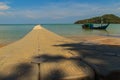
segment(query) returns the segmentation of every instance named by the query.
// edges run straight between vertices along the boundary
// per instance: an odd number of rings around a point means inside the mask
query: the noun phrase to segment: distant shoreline
[[[116,24],[120,24],[120,17],[113,14],[104,14],[104,15],[90,18],[88,19],[79,20],[73,23],[75,24],[79,24],[92,23],[98,24],[101,23],[101,19],[103,23],[104,24],[111,23]]]

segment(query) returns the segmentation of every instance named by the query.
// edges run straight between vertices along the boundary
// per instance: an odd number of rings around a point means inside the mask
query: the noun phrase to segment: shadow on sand
[[[44,63],[55,63],[53,62],[58,63],[60,62],[60,65],[62,61],[63,62],[67,60],[71,61],[77,66],[81,68],[82,67],[83,68],[88,67],[84,62],[83,63],[79,57],[74,57],[68,58],[61,56],[58,55],[56,56],[51,55],[53,56],[47,54],[50,54],[48,53],[46,54],[46,52],[44,55],[40,55],[33,57],[33,59],[37,59],[36,58],[43,61],[42,62],[41,64]],[[52,69],[54,70],[50,70],[50,72],[42,78],[44,79],[42,80],[59,80],[64,79],[66,75],[64,71],[65,70],[56,69]],[[92,79],[91,76],[88,75],[88,76],[81,78],[76,79],[78,80],[94,80],[92,76]],[[75,78],[74,80],[76,80]]]
[[[22,64],[17,65],[13,70],[11,74],[7,75],[5,74],[1,74],[0,72],[0,80],[18,80],[22,78],[27,76],[28,78],[32,72],[32,66],[31,65],[26,63],[22,63]]]
[[[69,50],[75,51],[79,53],[78,54],[83,56],[83,60],[91,65],[95,70],[98,78],[96,79],[101,80],[120,80],[120,52],[119,54],[120,50],[120,46],[114,45],[102,45],[87,43],[70,43],[68,44],[53,45],[56,46],[61,46]]]
[[[11,74],[6,75],[8,74],[4,74],[0,73],[0,80],[32,80],[32,76],[34,72],[34,66],[32,66],[36,64],[28,63],[30,64],[26,63],[21,63],[17,65],[13,68],[12,72],[9,73]],[[55,62],[55,63],[57,62],[58,63],[65,60],[72,60],[76,65],[84,68],[85,66],[86,68],[86,64],[81,61],[80,62],[80,58],[66,58],[62,56],[58,56],[44,55],[39,55],[41,56],[36,56],[32,58],[41,58],[41,57],[45,59],[44,62],[45,63],[49,63],[53,62],[51,63]],[[49,70],[51,71],[46,74],[48,75],[43,75],[45,76],[41,79],[46,80],[60,80],[64,78],[66,74],[65,74],[64,70],[56,69],[51,69],[53,70]],[[77,80],[94,80],[94,79],[88,76],[85,77],[81,79],[80,77],[80,79],[78,78]],[[36,74],[35,77],[36,75],[36,80],[41,80],[37,77],[41,76]],[[36,66],[36,70],[38,70],[37,68]],[[77,79],[73,79],[75,80]]]
[[[51,70],[51,72],[47,75],[45,76],[43,80],[60,80],[65,77],[63,76],[65,75],[63,71],[58,69],[53,69],[55,70]]]

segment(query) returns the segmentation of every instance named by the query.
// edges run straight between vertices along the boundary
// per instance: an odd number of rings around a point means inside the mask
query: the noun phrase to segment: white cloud
[[[11,7],[9,6],[5,3],[4,2],[0,2],[0,10],[7,10]]]

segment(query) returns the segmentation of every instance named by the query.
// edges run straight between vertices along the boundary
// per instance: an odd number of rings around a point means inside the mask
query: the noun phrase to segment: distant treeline
[[[79,20],[75,22],[75,24],[79,24],[90,23],[94,23],[98,24],[101,23],[101,18],[103,22],[103,23],[107,23],[120,24],[120,17],[117,16],[113,14],[105,14],[105,15],[97,17],[94,17],[89,19]]]

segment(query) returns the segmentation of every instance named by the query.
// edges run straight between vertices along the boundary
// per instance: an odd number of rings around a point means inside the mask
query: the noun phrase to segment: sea
[[[86,30],[81,28],[82,24],[41,24],[43,27],[55,33],[64,37],[79,36],[77,37],[84,36],[99,35],[106,36],[115,37],[119,37],[120,39],[120,24],[110,24],[108,28],[105,30]],[[20,39],[26,35],[26,34],[32,30],[35,25],[38,25],[36,24],[0,24],[0,44],[4,44],[11,43]],[[95,26],[99,26],[101,24],[94,24]]]

